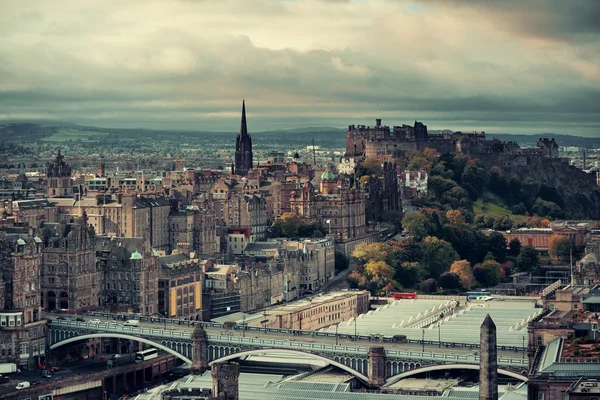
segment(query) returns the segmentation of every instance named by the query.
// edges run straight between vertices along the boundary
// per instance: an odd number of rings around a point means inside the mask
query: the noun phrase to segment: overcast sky
[[[242,97],[246,99],[249,131],[310,126],[346,126],[350,124],[372,124],[378,115],[390,126],[421,120],[430,127],[508,133],[551,132],[600,137],[600,0],[131,0],[0,0],[0,119],[54,119],[96,126],[238,131]]]

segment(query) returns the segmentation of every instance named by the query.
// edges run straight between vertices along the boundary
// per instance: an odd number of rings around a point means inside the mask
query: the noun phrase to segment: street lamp
[[[357,341],[357,317],[355,317],[355,330],[354,334],[355,338],[355,341]]]
[[[159,312],[155,313],[158,314],[163,320],[164,331],[165,329],[166,331],[166,317],[160,313]]]
[[[438,323],[438,347],[441,348],[441,323]]]
[[[336,347],[338,344],[338,328],[339,324],[340,323],[336,324],[335,333],[336,343]]]
[[[246,327],[245,322],[245,315],[243,315],[243,320],[242,327],[243,337],[245,337],[245,331]]]
[[[525,356],[525,336],[522,337],[523,341],[523,347],[522,360],[524,360]]]
[[[424,354],[424,336],[425,330],[423,327],[422,332],[422,351]]]

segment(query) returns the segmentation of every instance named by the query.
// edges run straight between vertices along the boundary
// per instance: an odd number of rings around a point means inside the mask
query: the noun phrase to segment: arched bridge
[[[339,367],[362,379],[369,376],[369,348],[360,346],[332,345],[296,340],[282,340],[220,335],[207,335],[206,362],[224,361],[249,355],[274,351],[302,352],[306,354],[312,354],[317,358]],[[67,320],[54,320],[48,324],[48,331],[50,350],[73,342],[95,338],[120,338],[142,342],[168,352],[189,364],[193,359],[193,346],[189,331],[183,331],[121,326],[106,324],[92,324]],[[418,370],[431,365],[443,369],[445,364],[452,368],[462,365],[470,369],[478,368],[479,357],[474,355],[436,354],[437,353],[403,350],[385,350],[385,367],[386,379],[409,371]],[[527,361],[513,358],[498,358],[498,367],[518,374],[527,369]]]

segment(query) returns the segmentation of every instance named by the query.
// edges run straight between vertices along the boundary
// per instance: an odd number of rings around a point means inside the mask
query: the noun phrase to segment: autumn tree
[[[299,216],[294,213],[290,212],[286,212],[279,217],[273,224],[273,228],[278,235],[285,237],[297,237],[300,227],[304,222]]]
[[[353,257],[364,263],[372,261],[384,261],[388,255],[389,247],[384,243],[359,243],[356,247],[352,253],[352,257]]]
[[[365,266],[365,272],[372,282],[376,282],[379,286],[383,287],[390,282],[394,274],[394,270],[384,261],[375,261],[373,260],[368,262]]]
[[[561,235],[553,234],[548,241],[548,252],[551,257],[556,257],[559,261],[561,258],[565,258],[569,257],[572,250],[572,244],[571,240],[567,237]]]
[[[457,260],[452,263],[451,267],[449,272],[458,275],[461,284],[465,289],[470,290],[474,280],[474,277],[472,272],[471,265],[467,260]]]
[[[450,210],[446,212],[446,218],[451,225],[457,226],[464,225],[466,222],[464,215],[458,210]]]

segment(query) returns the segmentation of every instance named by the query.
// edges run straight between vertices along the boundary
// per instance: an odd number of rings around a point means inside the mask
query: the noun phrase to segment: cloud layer
[[[584,0],[413,0],[287,0],[147,0],[87,2],[68,0],[19,2],[4,0],[0,17],[0,119],[56,119],[101,126],[236,131],[242,97],[247,99],[251,131],[303,126],[367,124],[379,114],[389,124],[409,123],[416,118],[438,128],[489,130],[497,132],[536,132],[547,131],[600,136],[600,2]]]

